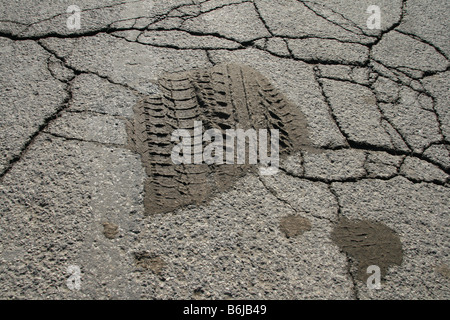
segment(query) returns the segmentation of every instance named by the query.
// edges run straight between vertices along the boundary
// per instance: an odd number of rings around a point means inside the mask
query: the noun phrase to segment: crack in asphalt
[[[406,13],[406,6],[407,0],[402,0],[401,11],[401,15],[398,21],[385,30],[381,30],[381,32],[376,41],[368,45],[370,50],[369,57],[373,47],[377,45],[382,39],[384,36],[385,35],[394,30],[399,26],[400,26],[403,20]]]
[[[330,115],[337,127],[340,133],[344,138],[346,142],[347,145],[349,145],[349,138],[347,134],[342,129],[336,116],[333,111],[329,98],[326,94],[325,92],[323,83],[320,78],[318,74],[318,67],[315,67],[314,74],[315,79],[318,84],[319,85],[321,94],[328,108],[329,115]]]
[[[274,36],[271,30],[263,16],[260,12],[257,3],[252,0],[244,0],[239,2],[227,3],[201,12],[201,3],[181,4],[168,8],[166,12],[152,16],[143,16],[114,21],[105,27],[94,30],[83,32],[76,32],[68,34],[62,34],[54,32],[36,36],[22,36],[11,33],[4,32],[0,32],[0,36],[7,37],[13,40],[38,40],[51,37],[64,38],[72,38],[92,36],[102,33],[110,33],[115,31],[144,30],[149,30],[150,26],[169,18],[177,17],[182,19],[183,23],[177,29],[181,31],[190,31],[183,28],[181,28],[184,22],[210,12],[230,6],[236,6],[245,3],[252,3],[255,12],[269,33]],[[449,61],[449,58],[442,49],[430,42],[416,35],[404,31],[396,30],[402,22],[407,11],[406,6],[407,0],[402,0],[400,17],[398,21],[394,23],[386,30],[382,30],[378,36],[367,34],[363,29],[350,19],[346,17],[341,13],[334,10],[326,6],[312,1],[302,0],[296,0],[317,16],[347,31],[359,36],[363,35],[375,40],[370,43],[363,43],[356,41],[347,41],[332,37],[328,38],[324,38],[313,35],[306,36],[310,38],[331,39],[345,43],[357,43],[366,46],[371,49],[380,42],[384,35],[394,30],[432,47]],[[322,6],[343,19],[349,23],[353,28],[348,28],[331,19],[325,15],[314,10],[313,5]],[[198,14],[188,14],[180,16],[169,16],[173,11],[177,11],[181,8],[194,5],[198,6],[199,10]],[[141,1],[138,0],[134,1],[127,1],[107,6],[84,9],[81,11],[89,11],[98,10],[120,6],[126,4]],[[110,27],[115,23],[130,20],[136,20],[132,28],[116,28]],[[45,21],[53,19],[67,13],[61,13],[48,18],[29,24],[8,20],[0,20],[1,21],[10,22],[30,26]],[[134,27],[137,20],[143,18],[151,18],[156,20],[141,28]],[[301,39],[306,37],[298,37],[281,36],[284,38]],[[213,33],[206,33],[202,35],[221,36]],[[353,29],[357,30],[361,33],[356,33]],[[236,39],[226,39],[229,40],[236,41]]]
[[[92,74],[98,76],[98,77],[108,81],[108,82],[112,84],[121,86],[130,90],[137,95],[141,95],[136,89],[124,83],[114,81],[107,76],[99,74],[100,73],[89,70],[84,70],[78,69],[74,67],[70,64],[68,63],[66,58],[58,55],[57,53],[49,48],[43,43],[41,41],[37,41],[38,44],[45,50],[63,63],[63,66],[68,69],[74,71],[75,75],[88,74]]]
[[[76,76],[67,82],[65,90],[67,94],[67,96],[62,103],[56,110],[54,113],[44,119],[42,124],[39,127],[25,142],[18,154],[13,156],[13,157],[6,166],[4,170],[0,174],[0,183],[2,183],[5,176],[13,169],[14,165],[22,159],[33,144],[40,134],[46,130],[52,122],[59,118],[62,113],[69,107],[72,100],[72,83],[76,77]]]
[[[40,133],[48,135],[68,141],[73,141],[87,143],[92,143],[99,146],[113,147],[116,148],[124,148],[126,147],[122,144],[111,143],[99,142],[94,140],[90,140],[72,137],[67,136],[62,134],[58,134],[53,132],[51,132],[45,129],[40,132]]]
[[[327,184],[338,183],[353,183],[361,181],[389,181],[397,177],[402,177],[414,184],[430,184],[442,186],[446,186],[448,182],[444,182],[437,180],[428,181],[416,180],[401,174],[400,171],[406,157],[407,156],[403,157],[401,162],[397,168],[397,172],[386,177],[379,176],[375,177],[370,177],[368,173],[361,177],[353,177],[338,179],[340,178],[324,178],[312,176],[308,176],[307,174],[299,175],[289,171],[281,166],[279,170],[289,176],[294,177],[301,180],[305,180],[313,182],[319,182]],[[365,170],[364,166],[361,167]],[[371,149],[367,151],[372,151]]]
[[[80,38],[90,36],[94,36],[101,33],[106,33],[118,38],[144,45],[177,49],[184,50],[185,48],[174,46],[147,44],[137,41],[131,41],[119,36],[113,34],[113,32],[120,31],[127,31],[136,30],[145,31],[146,28],[118,28],[93,31],[89,33],[75,34],[67,36],[57,35],[52,34],[43,36],[33,37],[20,37],[0,34],[12,40],[24,41],[25,40],[34,40],[44,49],[62,62],[65,68],[72,70],[76,75],[83,74],[94,74],[110,83],[122,86],[135,92],[137,91],[126,84],[114,81],[107,76],[91,71],[76,69],[67,62],[66,57],[59,56],[39,40],[56,36],[58,38]],[[207,55],[209,61],[214,64],[211,58],[209,50],[227,50],[231,51],[238,50],[242,50],[251,47],[262,50],[280,58],[297,60],[316,65],[320,64],[325,65],[347,65],[342,63],[331,61],[320,61],[315,60],[311,61],[294,58],[288,43],[287,46],[291,56],[289,57],[282,56],[256,46],[253,44],[257,39],[250,42],[244,43],[222,35],[214,33],[209,33],[195,32],[178,28],[173,28],[169,29],[157,29],[154,31],[183,31],[195,36],[211,36],[239,43],[242,47],[222,49],[214,47],[208,48],[200,48],[197,50],[203,50]],[[315,78],[321,89],[322,96],[327,104],[330,115],[344,138],[351,147],[355,148],[358,143],[350,140],[346,133],[342,131],[338,121],[332,110],[331,104],[323,88],[323,84],[320,79],[328,77],[323,77],[319,74],[316,68]],[[0,176],[1,178],[11,169],[11,165],[19,160],[21,156],[41,130],[41,127],[24,146],[24,149],[12,160],[6,170]],[[436,111],[435,106],[435,98],[428,94],[433,100],[433,109],[442,139],[442,141],[434,142],[424,148],[424,150],[434,144],[446,144],[442,130],[442,124]],[[409,153],[410,156],[414,156],[438,166],[442,170],[449,174],[449,170],[444,168],[441,164],[419,154]],[[384,120],[389,123],[399,135],[404,143],[412,150],[410,145],[390,121],[384,114],[377,103],[377,107]],[[373,146],[362,148],[368,150],[372,150],[391,151],[396,154],[405,154],[396,150],[390,150]],[[333,78],[333,80],[346,81],[370,88],[373,92],[373,85],[369,85],[358,83],[352,80]],[[386,66],[381,62],[374,59],[373,60],[389,69],[394,69],[399,72],[404,73],[396,68]],[[282,37],[287,44],[288,37]],[[186,50],[195,50],[195,48],[186,48]],[[396,82],[406,85],[397,79]],[[49,118],[52,118],[59,112],[57,112]],[[333,39],[341,42],[345,42],[338,39]],[[270,38],[264,37],[265,41]],[[410,89],[416,90],[409,85]],[[369,61],[363,65],[368,65]],[[354,66],[354,64],[348,64]]]
[[[296,213],[296,214],[301,216],[301,211],[300,211],[293,206],[289,201],[280,197],[278,193],[275,189],[268,185],[268,184],[262,176],[258,174],[257,176],[259,180],[263,185],[266,190],[279,201],[284,204],[291,210]],[[312,217],[318,219],[325,220],[333,224],[334,224],[334,221],[325,217],[319,216],[311,212],[307,213]],[[299,178],[297,176],[293,175],[285,170],[281,168],[279,169],[287,175],[297,178]],[[307,181],[316,182],[322,182],[320,181],[315,181],[308,179],[302,179]]]
[[[254,9],[258,16],[260,21],[262,22],[265,28],[269,33],[273,38],[274,36],[274,34],[268,25],[266,21],[263,16],[262,16],[258,7],[256,3],[256,2],[252,1]]]
[[[421,42],[431,47],[437,51],[437,52],[443,56],[448,60],[449,60],[449,56],[441,49],[440,48],[429,41],[426,40],[418,36],[411,33],[406,32],[401,30],[396,29],[395,31],[402,34],[406,35],[417,41]]]
[[[7,22],[13,22],[19,24],[25,25],[26,27],[18,34],[23,33],[24,33],[31,27],[35,25],[43,22],[52,20],[56,18],[68,14],[65,12],[61,13],[59,13],[47,18],[42,19],[28,24],[19,22],[9,21]],[[118,6],[119,6],[130,3],[136,3],[142,1],[140,0],[134,0],[132,1],[127,1],[107,6],[92,8],[82,9],[82,13],[83,12],[98,10],[112,8]]]
[[[326,8],[329,10],[342,18],[346,21],[350,23],[351,26],[359,30],[360,32],[361,33],[357,33],[352,30],[347,28],[332,20],[328,17],[324,15],[321,14],[312,8],[310,4],[321,6],[321,4],[315,3],[317,2],[302,0],[296,0],[301,3],[307,8],[311,11],[318,16],[331,23],[339,27],[356,35],[363,35],[371,37],[369,36],[371,35],[366,34],[359,26],[349,19],[347,18],[342,14],[330,8]]]
[[[340,252],[346,257],[347,263],[347,273],[352,283],[352,290],[354,297],[355,300],[360,300],[359,293],[358,285],[357,281],[356,276],[351,270],[354,264],[352,259],[349,254],[345,252],[340,248],[339,247]],[[331,183],[328,183],[328,189],[335,199],[337,206],[337,221],[339,221],[343,216],[342,210],[342,206],[340,202],[339,196],[332,186]],[[333,224],[337,226],[337,222]]]

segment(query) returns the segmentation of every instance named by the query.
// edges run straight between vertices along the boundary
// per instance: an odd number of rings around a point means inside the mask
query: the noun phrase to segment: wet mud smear
[[[280,229],[285,235],[288,238],[299,236],[303,234],[305,232],[311,230],[311,224],[309,220],[308,219],[293,215],[288,215],[290,216],[283,217],[281,220],[280,225]]]
[[[140,153],[148,178],[145,184],[145,202],[146,214],[151,214],[169,212],[186,205],[203,203],[216,192],[221,192],[230,187],[237,178],[243,176],[251,167],[247,164],[242,165],[228,164],[219,165],[195,164],[173,164],[171,157],[172,148],[180,142],[171,142],[171,134],[178,129],[187,129],[194,139],[194,121],[202,121],[204,132],[210,129],[220,129],[226,141],[226,129],[279,129],[280,156],[295,151],[308,144],[306,124],[303,114],[293,105],[258,72],[248,67],[234,64],[223,64],[207,69],[199,69],[188,72],[165,74],[159,81],[160,93],[146,97],[135,106],[135,119],[128,126],[130,146],[134,151]]]
[[[332,231],[331,238],[340,248],[358,262],[358,269],[357,278],[365,283],[370,274],[367,274],[367,268],[372,265],[377,265],[380,269],[382,279],[386,274],[388,267],[395,265],[401,265],[403,258],[402,244],[397,233],[382,223],[362,220],[349,220],[343,217]]]

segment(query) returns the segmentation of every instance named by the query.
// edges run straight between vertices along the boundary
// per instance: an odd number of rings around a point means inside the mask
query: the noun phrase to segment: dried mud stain
[[[311,230],[311,224],[309,220],[305,218],[298,216],[293,215],[289,215],[284,217],[283,217],[280,222],[280,229],[285,235],[288,238],[299,236],[303,234],[303,233]]]
[[[445,264],[443,263],[435,267],[435,271],[440,275],[445,278],[450,279],[450,268]]]
[[[166,265],[166,262],[160,257],[154,254],[152,254],[148,252],[135,252],[134,255],[135,264],[139,267],[143,268],[145,270],[149,270],[158,275],[162,272]]]
[[[118,236],[119,232],[119,230],[118,225],[108,222],[104,222],[103,225],[103,233],[107,239],[114,239]]]
[[[176,165],[172,162],[171,155],[172,150],[177,143],[171,141],[171,134],[178,129],[186,129],[193,135],[194,121],[202,121],[204,131],[211,129],[220,129],[226,141],[226,129],[279,129],[279,151],[281,156],[297,151],[304,146],[309,145],[305,118],[298,108],[293,105],[258,72],[248,67],[234,64],[222,64],[211,68],[167,74],[159,80],[160,93],[146,97],[134,107],[135,117],[128,127],[130,149],[139,152],[148,177],[145,183],[145,202],[146,214],[152,214],[168,212],[189,204],[200,204],[206,201],[215,193],[227,190],[237,178],[246,174],[252,168],[247,164],[242,165],[230,164],[217,165],[197,164],[182,164]]]
[[[358,267],[357,278],[362,281],[366,281],[370,274],[367,274],[367,268],[372,265],[377,265],[380,269],[382,278],[385,276],[389,267],[395,265],[401,265],[403,258],[402,244],[397,233],[382,223],[363,220],[350,220],[342,217],[332,232],[331,238],[340,248],[358,262]]]

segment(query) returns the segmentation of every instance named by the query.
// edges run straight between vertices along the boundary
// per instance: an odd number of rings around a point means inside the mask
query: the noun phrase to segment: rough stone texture
[[[434,181],[442,183],[446,182],[449,177],[448,175],[437,167],[432,164],[422,161],[419,159],[410,157],[406,157],[400,169],[400,173],[410,179],[417,181],[421,181],[432,182]]]
[[[106,114],[114,116],[131,117],[133,116],[133,107],[137,101],[137,96],[131,89],[121,85],[111,83],[106,79],[101,78],[94,74],[81,74],[72,82],[72,99],[70,107],[67,111],[89,111],[102,114]]]
[[[373,85],[374,90],[378,101],[383,102],[389,103],[393,103],[397,101],[399,98],[399,92],[400,90],[397,84],[393,81],[387,78],[383,77],[378,77],[376,81]]]
[[[302,156],[300,152],[296,153],[293,153],[295,154],[280,159],[280,167],[288,173],[295,176],[303,176],[304,172],[303,164],[303,160]]]
[[[287,41],[281,38],[273,37],[275,38],[268,38],[265,47],[267,51],[281,56],[290,56],[290,53],[288,48]]]
[[[93,2],[89,0],[80,0],[75,3],[82,10],[81,15],[81,30],[71,30],[67,28],[67,20],[70,15],[67,11],[70,4],[65,2],[55,1],[44,3],[42,2],[36,3],[32,0],[25,1],[15,1],[12,3],[1,3],[0,30],[8,34],[24,37],[43,36],[47,34],[54,34],[66,36],[76,33],[87,33],[105,29],[110,26],[123,28],[130,27],[141,24],[147,25],[153,22],[157,16],[169,13],[174,7],[186,4],[191,4],[191,0],[173,0],[163,1],[145,0],[137,1],[103,0]]]
[[[259,18],[252,3],[242,3],[218,8],[218,9],[204,13],[198,17],[187,20],[182,27],[183,29],[196,32],[218,34],[228,38],[234,39],[241,42],[245,42],[268,36],[270,35],[263,23]]]
[[[318,14],[324,17],[340,26],[357,34],[362,34],[377,35],[380,31],[375,29],[371,30],[367,28],[367,20],[372,13],[367,13],[367,8],[372,5],[376,5],[380,7],[382,13],[381,28],[382,31],[387,30],[400,20],[401,14],[402,0],[379,0],[375,2],[370,0],[351,1],[329,0],[317,0],[313,1],[304,1],[304,3]]]
[[[435,111],[438,117],[440,127],[445,138],[447,142],[450,142],[450,111],[448,107],[448,102],[450,98],[450,94],[448,89],[450,84],[449,77],[450,73],[448,72],[443,73],[432,76],[425,78],[422,82],[427,90],[431,93],[435,100]]]
[[[448,171],[450,168],[450,153],[449,149],[450,148],[445,145],[433,145],[427,149],[423,154],[426,157],[436,163],[440,165],[446,170]]]
[[[50,56],[47,65],[48,69],[53,77],[63,82],[67,82],[71,80],[75,77],[75,74],[73,70],[66,67],[61,59],[58,58],[54,56]]]
[[[131,274],[132,262],[129,251],[139,229],[140,213],[143,194],[143,170],[138,156],[129,151],[85,142],[71,141],[43,134],[39,136],[22,160],[5,178],[0,186],[1,236],[1,281],[0,290],[2,298],[94,298],[98,299],[139,297],[139,287],[134,284]],[[82,272],[82,291],[70,291],[66,285],[66,279],[71,275],[66,272],[69,265],[78,265]],[[106,220],[118,225],[125,231],[122,237],[112,240],[105,238],[102,223]]]
[[[301,37],[333,38],[345,41],[353,41],[365,43],[369,43],[373,40],[359,32],[359,34],[345,29],[345,28],[322,17],[308,7],[307,4],[294,0],[283,0],[275,2],[268,0],[256,0],[255,3],[262,17],[266,22],[269,29],[273,34],[278,36]]]
[[[296,212],[305,217],[312,217],[320,219],[324,219],[330,221],[335,221],[337,216],[337,211],[338,211],[336,199],[329,189],[326,183],[293,178],[295,177],[279,174],[281,175],[269,176],[262,178],[262,180],[267,188],[281,201],[287,204]]]
[[[447,34],[441,30],[448,30],[450,27],[450,23],[446,16],[450,9],[450,2],[443,0],[432,0],[425,3],[425,2],[418,0],[407,0],[406,13],[403,21],[398,29],[404,32],[415,35],[432,44],[444,52],[448,58],[450,54],[450,46]]]
[[[123,39],[106,34],[100,34],[96,36],[65,40],[57,38],[49,38],[42,41],[46,47],[53,51],[59,56],[64,58],[71,67],[88,72],[93,72],[114,82],[124,84],[145,94],[155,93],[156,89],[154,83],[163,72],[188,70],[197,67],[205,67],[209,66],[205,52],[193,50],[186,50],[180,51],[172,49],[147,46],[142,44],[128,42]],[[91,52],[97,52],[93,57]],[[174,68],[170,66],[178,66]]]
[[[399,168],[402,163],[404,157],[392,155],[385,152],[371,152],[367,155],[367,159],[364,168],[366,169],[368,177],[373,178],[391,178],[398,174]]]
[[[416,100],[413,102],[409,101],[407,96],[402,96],[400,102],[395,104],[390,104],[380,103],[379,106],[385,116],[389,121],[397,130],[411,149],[416,152],[423,152],[425,147],[426,147],[432,143],[441,141],[442,139],[435,113],[427,110],[424,110]],[[419,122],[416,120],[419,115],[421,121]]]
[[[61,136],[66,138],[110,144],[124,145],[127,143],[126,134],[126,129],[124,121],[115,118],[111,116],[101,115],[96,115],[72,113],[63,113],[61,117],[54,121],[48,126],[47,131],[55,135]]]
[[[370,90],[366,87],[346,82],[323,79],[324,92],[330,103],[332,110],[341,129],[348,137],[350,140],[358,143],[388,148],[392,146],[390,138],[387,132],[380,125],[382,116],[377,106],[376,98]]]
[[[449,187],[450,149],[448,1],[390,0],[300,0],[167,0],[127,0],[75,1],[81,9],[81,30],[67,29],[68,1],[1,1],[0,6],[0,270],[0,299],[438,299],[449,299]],[[207,204],[188,206],[165,214],[146,216],[144,207],[146,174],[140,154],[132,146],[124,129],[134,122],[136,105],[153,94],[161,94],[156,81],[165,74],[212,67],[220,63],[236,63],[253,68],[270,81],[306,117],[311,145],[282,159],[277,176],[260,176],[253,170],[226,192],[217,192]],[[382,265],[383,277],[379,291],[366,287],[359,258],[332,234],[343,219],[381,224],[399,236],[404,258],[400,264]],[[367,29],[368,5],[378,5],[381,10],[381,30]],[[81,268],[81,290],[70,290],[66,282],[73,276],[71,265]],[[383,238],[373,236],[368,244],[365,231],[354,236],[369,248],[382,248]],[[287,216],[290,227],[296,236],[287,238],[282,226]]]
[[[226,5],[234,4],[238,4],[244,2],[243,0],[211,0],[207,1],[198,1],[201,2],[200,7],[200,11],[203,12],[208,12],[214,10],[214,9],[222,7]]]
[[[368,48],[360,44],[348,43],[344,43],[333,39],[329,40],[315,38],[313,39],[292,39],[288,40],[288,45],[294,57],[301,60],[314,61],[326,61],[344,64],[363,64],[367,61],[369,52]]]
[[[386,131],[390,136],[392,144],[395,150],[403,152],[411,152],[411,148],[406,144],[405,140],[396,128],[390,122],[385,119],[381,120],[381,125]]]
[[[350,66],[338,64],[334,64],[330,65],[320,65],[318,68],[318,72],[320,76],[320,77],[333,79],[351,81],[352,79],[351,72],[352,74],[352,67]]]
[[[444,71],[448,66],[448,62],[446,58],[432,47],[409,36],[395,31],[392,31],[383,37],[383,39],[373,48],[372,53],[374,59],[390,67],[406,67],[414,70],[431,71]]]
[[[304,161],[304,176],[308,178],[326,180],[336,180],[357,179],[365,176],[366,172],[364,168],[364,164],[366,157],[365,153],[360,150],[350,150],[325,151],[320,153],[310,152],[304,152],[303,163]]]
[[[47,59],[51,56],[37,44],[32,41],[15,42],[5,38],[0,38],[1,55],[0,66],[1,70],[0,77],[1,96],[0,109],[1,114],[0,121],[0,173],[8,167],[10,161],[19,156],[25,145],[37,130],[46,123],[46,119],[63,107],[68,95],[66,91],[66,85],[53,77],[47,66]]]

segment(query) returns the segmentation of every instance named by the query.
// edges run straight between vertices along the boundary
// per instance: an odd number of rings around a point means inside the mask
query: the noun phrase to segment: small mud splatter
[[[137,266],[142,268],[146,270],[150,270],[154,273],[159,275],[165,267],[166,265],[165,261],[160,257],[156,255],[146,252],[135,252],[134,255],[134,259]]]
[[[437,266],[436,265],[435,271],[440,275],[448,279],[450,279],[450,268],[445,264],[441,264]]]
[[[305,218],[298,216],[293,215],[289,215],[287,216],[282,218],[280,224],[280,229],[285,235],[288,238],[299,236],[303,234],[305,232],[311,230],[311,224],[309,220]]]
[[[103,225],[103,233],[107,239],[115,239],[118,235],[119,234],[118,225],[112,224],[114,223],[104,222]]]
[[[364,102],[370,105],[376,105],[377,103],[376,97],[374,96],[368,96],[364,97]]]
[[[401,265],[403,258],[402,245],[398,234],[393,230],[381,223],[363,220],[350,220],[342,217],[332,232],[331,238],[343,251],[358,261],[358,269],[357,278],[365,283],[370,275],[366,273],[367,269],[370,265],[377,265],[380,269],[382,278],[385,276],[389,266],[397,265]]]
[[[196,289],[195,289],[192,296],[193,300],[202,300],[206,299],[204,297],[204,292],[205,294],[204,290],[200,287]]]

